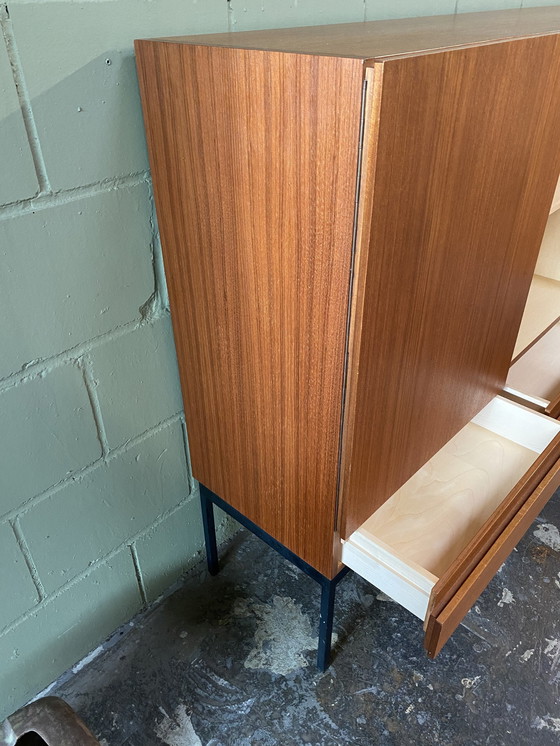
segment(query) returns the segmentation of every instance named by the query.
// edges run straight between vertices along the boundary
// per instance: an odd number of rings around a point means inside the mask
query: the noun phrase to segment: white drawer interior
[[[355,531],[342,545],[341,561],[423,620],[426,616],[431,590],[439,578],[475,535],[540,454],[560,431],[560,423],[501,397],[496,397],[471,421]]]

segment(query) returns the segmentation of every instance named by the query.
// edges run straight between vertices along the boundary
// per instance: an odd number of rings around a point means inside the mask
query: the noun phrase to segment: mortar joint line
[[[86,185],[82,185],[38,195],[0,206],[0,220],[20,217],[39,210],[58,207],[71,202],[122,188],[132,188],[143,183],[148,183],[149,175],[148,171],[140,171],[124,176],[110,177]]]
[[[167,310],[162,310],[155,315],[148,318],[135,319],[89,340],[74,347],[47,358],[42,359],[28,364],[22,369],[0,379],[0,394],[19,385],[30,381],[63,365],[74,362],[86,353],[91,351],[106,343],[138,330],[146,325],[154,323],[161,318],[167,315]]]
[[[104,564],[108,562],[127,546],[129,547],[155,529],[168,518],[190,502],[194,497],[192,491],[176,504],[160,515],[148,526],[140,530],[135,534],[119,544],[105,555],[92,562],[87,568],[83,570],[50,594],[45,594],[38,604],[7,624],[4,628],[0,629],[0,637],[10,632],[37,612],[57,599],[65,592],[83,580]],[[199,554],[198,550],[194,553],[193,558]]]
[[[148,601],[146,589],[137,551],[136,542],[129,543],[129,548],[131,555],[135,573],[144,610],[148,605]]]
[[[9,13],[8,4],[4,3],[1,8],[0,17],[0,22],[20,107],[39,187],[39,194],[51,194],[52,190],[48,176],[37,128],[33,113],[30,95],[28,90],[18,49],[12,22]]]
[[[43,501],[51,497],[71,483],[76,482],[88,477],[90,473],[102,465],[106,465],[123,454],[139,445],[144,441],[176,423],[180,422],[180,411],[158,423],[142,433],[130,438],[119,446],[109,451],[105,457],[101,457],[72,473],[37,495],[33,496],[24,503],[0,516],[0,523],[13,520],[26,514]]]
[[[37,592],[40,602],[45,600],[47,596],[36,566],[33,560],[29,546],[21,528],[18,515],[10,523],[18,545],[26,564]]]
[[[103,458],[106,459],[110,450],[105,428],[101,407],[97,391],[97,382],[94,376],[93,365],[90,354],[86,352],[78,360],[78,365],[81,370],[89,399],[97,431],[97,435],[102,451]]]

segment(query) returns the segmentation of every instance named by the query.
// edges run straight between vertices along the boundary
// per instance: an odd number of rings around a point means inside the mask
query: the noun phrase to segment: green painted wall
[[[189,471],[176,367],[144,139],[132,48],[133,38],[448,13],[521,6],[521,0],[245,0],[87,0],[0,0],[0,177],[0,718],[24,703],[170,585],[199,554],[202,542],[195,486]],[[544,0],[522,2],[542,6]]]

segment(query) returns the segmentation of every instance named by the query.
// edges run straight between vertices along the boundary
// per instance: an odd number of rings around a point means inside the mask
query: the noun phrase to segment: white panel
[[[341,559],[344,564],[352,569],[402,606],[422,620],[426,618],[430,594],[399,575],[394,568],[387,566],[367,553],[364,549],[354,545],[351,540],[343,542]]]

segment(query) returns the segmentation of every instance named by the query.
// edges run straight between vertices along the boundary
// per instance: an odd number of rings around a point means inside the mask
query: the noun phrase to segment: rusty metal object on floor
[[[16,746],[19,740],[27,734],[36,734],[49,746],[100,746],[99,742],[91,733],[70,706],[59,697],[44,697],[20,709],[7,718],[0,726],[0,746]]]

